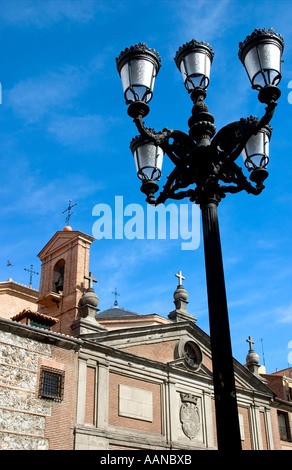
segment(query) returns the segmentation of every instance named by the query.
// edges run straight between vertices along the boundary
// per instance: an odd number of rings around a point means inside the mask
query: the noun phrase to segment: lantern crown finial
[[[189,52],[194,50],[195,49],[202,49],[203,52],[203,50],[211,56],[211,60],[212,62],[214,56],[214,52],[212,48],[209,43],[202,41],[200,42],[194,39],[192,39],[192,40],[180,46],[174,58],[175,62],[179,69],[179,66],[182,55],[186,55]]]
[[[116,59],[116,63],[118,72],[120,73],[121,69],[126,61],[131,57],[141,54],[148,54],[153,57],[157,64],[158,69],[157,72],[158,72],[161,66],[161,58],[159,54],[155,49],[151,48],[148,47],[146,43],[139,43],[126,48],[125,48]]]
[[[239,54],[239,59],[243,62],[244,59],[244,55],[255,45],[257,41],[264,38],[269,39],[273,39],[277,40],[281,44],[282,50],[283,52],[284,48],[284,40],[282,36],[278,33],[275,32],[273,28],[271,28],[267,30],[264,28],[260,28],[262,29],[255,29],[251,34],[247,36],[245,40],[239,43],[239,49],[238,56]]]

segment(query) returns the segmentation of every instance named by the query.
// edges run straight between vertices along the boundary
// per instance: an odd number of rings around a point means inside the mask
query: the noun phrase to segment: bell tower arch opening
[[[64,259],[60,259],[55,265],[53,271],[53,292],[59,293],[63,293],[64,283],[65,265],[65,261]]]

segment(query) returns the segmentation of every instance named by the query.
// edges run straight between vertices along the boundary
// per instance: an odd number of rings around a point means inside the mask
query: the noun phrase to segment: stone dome
[[[246,357],[246,363],[247,365],[258,364],[260,359],[259,360],[259,356],[254,350],[250,350],[247,356]]]
[[[187,292],[184,288],[183,285],[178,285],[178,286],[174,293],[174,297],[175,301],[178,300],[183,300],[187,301],[188,297],[188,293]]]
[[[81,307],[87,305],[94,307],[98,307],[97,306],[99,302],[99,299],[93,288],[88,288],[81,298],[79,302],[79,306]]]

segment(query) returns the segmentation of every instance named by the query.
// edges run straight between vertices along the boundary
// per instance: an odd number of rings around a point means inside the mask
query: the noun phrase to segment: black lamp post
[[[200,205],[202,215],[211,340],[218,450],[241,450],[241,445],[230,333],[217,210],[219,202],[229,193],[236,193],[243,190],[254,195],[260,194],[264,188],[263,182],[268,177],[267,166],[269,159],[269,142],[272,130],[269,124],[281,93],[277,86],[281,79],[281,58],[284,46],[283,38],[272,29],[257,29],[239,45],[239,57],[245,67],[253,88],[259,90],[258,101],[266,104],[265,113],[261,119],[252,116],[227,125],[216,133],[214,119],[204,101],[209,83],[210,70],[214,54],[209,44],[193,40],[181,47],[175,57],[176,65],[182,74],[185,86],[193,102],[192,115],[188,121],[189,133],[164,128],[160,133],[145,126],[143,119],[149,112],[148,103],[152,97],[154,81],[161,65],[159,54],[142,43],[124,50],[116,60],[118,71],[121,76],[128,113],[133,119],[140,134],[132,140],[130,147],[135,159],[138,177],[142,180],[141,191],[147,195],[146,201],[155,206],[170,198],[179,200],[186,197]],[[153,196],[159,189],[157,181],[161,178],[162,159],[165,153],[175,166],[158,196]],[[235,161],[242,154],[245,169],[249,172],[249,180]]]

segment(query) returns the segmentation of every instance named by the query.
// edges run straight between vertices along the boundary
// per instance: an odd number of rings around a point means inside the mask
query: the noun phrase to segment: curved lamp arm
[[[245,119],[242,118],[240,121],[236,121],[224,127],[216,134],[211,143],[211,146],[219,151],[222,160],[227,160],[235,161],[242,152],[248,141],[252,136],[257,134],[260,130],[270,122],[273,116],[277,104],[275,101],[271,101],[266,108],[266,112],[261,119],[251,116]]]
[[[192,152],[195,146],[194,142],[188,135],[181,131],[165,128],[158,132],[151,128],[146,127],[143,121],[143,116],[138,114],[133,120],[140,134],[141,135],[158,146],[161,147],[175,165],[179,164],[186,159],[188,155]],[[169,143],[170,139],[173,139],[173,144]]]

